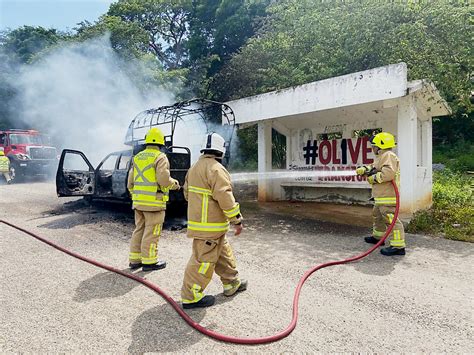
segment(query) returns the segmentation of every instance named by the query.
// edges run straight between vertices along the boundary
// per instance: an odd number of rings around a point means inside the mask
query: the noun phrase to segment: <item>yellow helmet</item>
[[[396,146],[395,137],[391,134],[387,132],[382,132],[377,134],[372,138],[371,143],[381,149],[387,149],[392,148]]]
[[[5,155],[3,150],[0,149],[0,156],[4,156]]]
[[[164,139],[164,135],[161,130],[155,127],[152,127],[148,132],[145,137],[145,143],[148,144],[154,144],[163,145],[165,144]]]

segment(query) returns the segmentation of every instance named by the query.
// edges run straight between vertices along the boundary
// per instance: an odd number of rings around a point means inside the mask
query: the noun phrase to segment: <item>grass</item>
[[[474,171],[474,145],[472,142],[462,141],[454,145],[442,145],[434,147],[433,156],[433,163],[442,163],[451,170],[463,172],[468,171]]]
[[[433,191],[433,206],[428,210],[420,211],[415,214],[407,229],[408,232],[415,233],[440,234],[449,239],[471,242],[474,242],[474,209],[472,185],[473,183],[472,178],[459,172],[455,172],[449,169],[446,169],[440,172],[435,172],[434,176]]]

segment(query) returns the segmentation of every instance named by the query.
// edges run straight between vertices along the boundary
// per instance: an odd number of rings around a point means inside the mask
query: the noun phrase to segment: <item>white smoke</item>
[[[40,129],[62,148],[69,148],[83,151],[94,166],[110,152],[126,148],[123,144],[124,137],[130,122],[138,112],[148,109],[170,104],[174,102],[174,95],[162,89],[152,89],[143,94],[127,73],[141,73],[137,63],[124,63],[115,53],[111,47],[109,37],[105,36],[93,40],[68,45],[54,50],[36,63],[23,67],[15,83],[14,83],[20,94],[18,112],[19,120],[24,122],[31,128]]]

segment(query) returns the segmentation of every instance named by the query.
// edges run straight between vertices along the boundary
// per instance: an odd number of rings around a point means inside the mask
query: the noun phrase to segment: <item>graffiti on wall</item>
[[[373,164],[374,157],[369,139],[368,137],[333,139],[315,139],[318,135],[313,136],[313,132],[307,128],[300,131],[298,143],[298,150],[293,160],[289,165],[289,169],[293,171],[354,171],[358,165]],[[321,182],[339,182],[343,184],[349,183],[353,184],[364,183],[366,177],[356,176],[325,176],[311,177],[304,173],[304,176],[295,178],[297,182],[306,182],[310,183]]]

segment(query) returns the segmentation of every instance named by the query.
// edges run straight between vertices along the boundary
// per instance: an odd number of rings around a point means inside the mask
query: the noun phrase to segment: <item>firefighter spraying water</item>
[[[384,234],[388,226],[391,225],[395,218],[395,225],[389,247],[381,249],[381,253],[386,256],[401,255],[405,255],[405,235],[403,225],[399,219],[394,217],[395,206],[397,202],[394,188],[392,182],[399,186],[400,168],[400,163],[398,157],[392,150],[396,145],[395,139],[392,134],[385,132],[381,132],[374,136],[371,141],[376,158],[373,165],[364,166],[358,167],[356,171],[358,175],[368,175],[367,182],[372,185],[372,197],[374,201],[373,214],[373,228],[372,235],[364,239],[368,243],[375,244],[379,243],[380,239]]]

